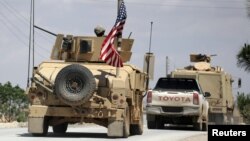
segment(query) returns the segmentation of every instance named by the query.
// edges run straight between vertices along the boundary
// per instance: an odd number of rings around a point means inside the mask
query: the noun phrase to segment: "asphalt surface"
[[[72,141],[76,140],[87,141],[96,141],[101,140],[99,141],[108,140],[116,140],[137,141],[184,141],[195,140],[196,138],[200,141],[206,140],[206,132],[192,130],[192,128],[183,128],[185,127],[179,128],[168,128],[161,130],[149,130],[145,125],[143,135],[130,136],[130,137],[126,139],[124,138],[111,138],[107,137],[107,129],[103,127],[99,126],[91,125],[83,126],[85,125],[81,126],[70,126],[68,129],[66,134],[61,134],[63,135],[53,133],[51,128],[49,128],[49,132],[47,136],[43,137],[35,137],[28,133],[27,127],[19,128],[0,128],[0,132],[1,140],[6,141],[46,141]]]

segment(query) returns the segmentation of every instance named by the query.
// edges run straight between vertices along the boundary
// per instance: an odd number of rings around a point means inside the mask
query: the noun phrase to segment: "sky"
[[[250,5],[246,0],[148,0],[125,0],[125,4],[127,9],[127,18],[123,33],[123,37],[128,37],[131,31],[132,34],[131,38],[135,39],[132,50],[133,54],[129,63],[133,64],[142,69],[144,54],[149,51],[150,30],[151,22],[153,22],[152,31],[151,50],[155,56],[155,64],[154,79],[149,83],[152,89],[159,77],[166,77],[166,55],[169,59],[169,63],[168,72],[172,71],[178,68],[182,68],[191,64],[189,60],[189,54],[193,53],[198,54],[217,54],[212,59],[212,66],[221,66],[227,73],[231,74],[235,82],[233,89],[234,93],[241,92],[250,93],[250,74],[237,67],[236,55],[244,44],[250,42],[250,17],[247,16],[247,9]],[[105,26],[107,35],[114,24],[117,16],[117,0],[35,0],[35,25],[46,29],[57,34],[61,33],[65,34],[89,36],[95,36],[94,29],[97,25]],[[5,84],[8,80],[14,85],[19,85],[21,88],[26,89],[28,73],[29,31],[30,5],[30,0],[0,0],[0,47],[1,51],[0,56],[0,83]],[[50,53],[56,37],[35,29],[35,66],[45,60],[49,60]],[[237,89],[237,79],[242,78],[242,87]]]

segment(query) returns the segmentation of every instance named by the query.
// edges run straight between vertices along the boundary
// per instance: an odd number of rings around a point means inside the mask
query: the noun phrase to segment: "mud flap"
[[[109,121],[108,128],[108,136],[111,137],[123,137],[123,128],[124,130],[123,125],[124,127],[123,121]]]
[[[44,119],[46,118],[42,117],[38,117],[32,118],[34,117],[29,117],[28,120],[28,132],[30,133],[34,133],[34,134],[38,133],[39,134],[43,134],[44,132],[44,122],[45,120]]]

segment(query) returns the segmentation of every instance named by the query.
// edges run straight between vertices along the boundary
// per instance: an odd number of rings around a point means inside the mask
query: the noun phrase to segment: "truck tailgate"
[[[156,105],[163,106],[173,106],[177,107],[190,106],[196,106],[193,103],[193,92],[175,92],[167,91],[163,92],[153,91],[152,94],[152,102],[149,104],[152,105],[158,106]]]

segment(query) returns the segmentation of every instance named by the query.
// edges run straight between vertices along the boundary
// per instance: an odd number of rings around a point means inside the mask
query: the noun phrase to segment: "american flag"
[[[115,67],[123,67],[123,63],[121,58],[119,54],[115,48],[114,45],[114,40],[117,35],[122,32],[127,16],[126,12],[126,8],[124,2],[122,1],[119,8],[118,14],[115,25],[113,27],[109,33],[108,35],[103,42],[102,46],[101,51],[100,59],[104,61],[108,64]]]

